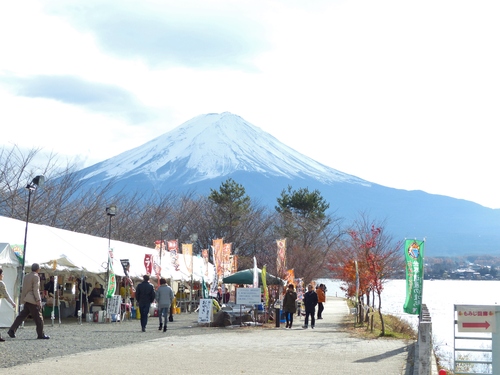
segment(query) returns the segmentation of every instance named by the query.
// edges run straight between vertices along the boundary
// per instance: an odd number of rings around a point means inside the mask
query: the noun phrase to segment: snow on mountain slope
[[[236,115],[225,112],[220,114],[207,114],[198,116],[182,124],[171,131],[140,146],[97,164],[86,169],[83,179],[88,179],[98,175],[106,176],[102,179],[130,177],[137,174],[147,175],[149,180],[164,181],[176,173],[185,175],[187,184],[227,175],[238,171],[257,172],[264,175],[292,178],[303,178],[307,176],[323,183],[346,182],[370,186],[369,182],[341,172],[321,164],[281,143],[274,137]]]

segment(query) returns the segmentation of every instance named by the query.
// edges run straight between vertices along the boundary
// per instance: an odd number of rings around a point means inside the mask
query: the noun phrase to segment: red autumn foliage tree
[[[362,214],[348,229],[344,238],[335,254],[330,258],[329,267],[336,277],[344,282],[343,289],[348,297],[357,297],[356,303],[360,306],[364,306],[364,310],[369,311],[371,297],[371,308],[375,309],[375,295],[378,299],[378,305],[377,309],[380,317],[382,329],[381,336],[385,335],[385,327],[382,312],[382,301],[381,296],[385,283],[404,267],[404,259],[401,253],[401,243],[395,243],[390,235],[385,233],[383,225],[378,225]],[[363,321],[362,309],[358,307],[359,320]],[[373,316],[370,324],[373,330]],[[363,297],[367,297],[365,306]],[[368,312],[364,321],[368,321]]]

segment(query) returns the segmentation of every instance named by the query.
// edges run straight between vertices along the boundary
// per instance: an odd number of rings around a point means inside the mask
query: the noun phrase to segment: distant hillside
[[[426,238],[426,256],[455,256],[471,254],[500,254],[500,210],[491,209],[472,202],[418,191],[408,191],[381,186],[321,164],[293,150],[259,128],[247,122],[240,117],[227,113],[200,115],[170,131],[138,147],[77,172],[86,185],[100,184],[112,178],[116,180],[117,188],[153,194],[157,192],[196,192],[202,195],[209,194],[210,188],[217,189],[222,182],[230,178],[244,186],[249,196],[264,205],[274,208],[278,196],[289,184],[295,189],[306,187],[310,190],[318,189],[330,205],[332,213],[349,221],[362,212],[379,220],[386,219],[387,227],[396,239],[413,238]]]

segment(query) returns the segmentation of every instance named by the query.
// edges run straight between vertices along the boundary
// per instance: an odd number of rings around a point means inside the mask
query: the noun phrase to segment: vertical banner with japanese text
[[[109,269],[109,273],[107,289],[106,298],[111,298],[114,294],[116,290],[116,277],[113,268],[113,253],[112,249],[109,249],[108,258]]]
[[[161,277],[162,267],[161,261],[163,256],[165,256],[165,241],[163,240],[156,240],[155,243],[155,248],[158,252],[158,256],[154,256],[154,267],[155,273],[158,279],[158,284]]]
[[[263,291],[264,291],[264,306],[268,306],[269,302],[269,295],[267,287],[267,273],[266,266],[265,264],[262,268],[261,274]]]
[[[259,287],[258,276],[258,271],[256,257],[254,255],[254,261],[253,278],[253,288],[257,288]]]
[[[167,243],[167,248],[171,255],[171,261],[173,266],[176,271],[179,271],[180,268],[178,260],[178,241],[176,240],[168,240]]]
[[[152,273],[153,263],[153,255],[151,254],[145,254],[144,260],[144,264],[146,272],[146,274],[150,275]]]
[[[127,278],[129,277],[130,265],[129,259],[120,259],[120,260],[124,273]]]
[[[222,238],[220,239],[214,239],[212,249],[213,247],[213,256],[214,264],[216,268],[216,272],[219,277],[223,276],[224,271],[223,268],[223,240]]]
[[[231,257],[232,243],[224,243],[223,246],[222,254],[223,270],[223,276],[225,277],[230,275],[231,273]]]
[[[295,280],[295,278],[294,269],[288,269],[286,275],[286,281],[287,285],[294,284]]]
[[[277,269],[278,277],[283,277],[286,271],[286,239],[281,239],[276,241],[277,243]]]
[[[214,246],[211,246],[212,252],[212,259],[214,259],[214,263],[213,268],[214,273],[212,281],[210,287],[209,296],[212,297],[217,297],[218,289],[218,280],[217,268],[215,264],[215,251]]]
[[[209,250],[207,249],[202,249],[201,251],[203,262],[203,266],[202,275],[207,276],[208,276],[209,257]],[[207,297],[208,299],[208,295],[207,293]]]
[[[238,255],[233,255],[231,259],[231,274],[237,272],[238,268]]]
[[[182,244],[182,254],[186,268],[190,274],[193,273],[193,251],[192,253],[193,245],[190,243],[186,244]]]
[[[406,313],[410,314],[419,315],[421,311],[423,286],[423,276],[424,241],[412,240],[406,240],[404,249],[405,253],[406,283],[406,298],[403,309]]]

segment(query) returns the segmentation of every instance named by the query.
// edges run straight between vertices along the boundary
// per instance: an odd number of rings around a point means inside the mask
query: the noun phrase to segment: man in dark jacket
[[[308,291],[304,295],[304,300],[303,298],[305,309],[305,319],[303,328],[307,329],[308,327],[309,315],[311,318],[311,328],[314,329],[315,323],[315,308],[318,303],[318,297],[311,284],[307,286]]]
[[[153,285],[149,283],[149,275],[143,275],[143,281],[136,287],[136,299],[138,303],[139,307],[142,332],[145,332],[148,320],[149,311],[151,303],[153,303],[155,299],[155,291]]]

